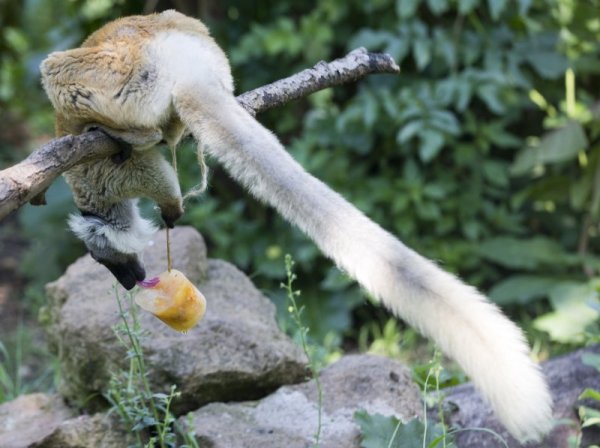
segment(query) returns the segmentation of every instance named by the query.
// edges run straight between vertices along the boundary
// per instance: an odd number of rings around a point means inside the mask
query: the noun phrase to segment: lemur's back
[[[159,14],[153,14],[145,16],[131,16],[122,18],[112,21],[90,35],[83,43],[80,47],[93,47],[102,44],[115,44],[124,43],[129,45],[133,42],[138,43],[142,39],[147,39],[163,31],[176,30],[193,35],[208,36],[210,35],[208,28],[201,22],[186,16],[173,10],[169,10]]]

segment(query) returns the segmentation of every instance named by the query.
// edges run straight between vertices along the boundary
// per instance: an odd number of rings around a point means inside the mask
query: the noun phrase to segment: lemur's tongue
[[[137,281],[137,285],[143,288],[152,288],[156,286],[159,282],[160,281],[158,277],[157,277],[152,278],[147,280]]]

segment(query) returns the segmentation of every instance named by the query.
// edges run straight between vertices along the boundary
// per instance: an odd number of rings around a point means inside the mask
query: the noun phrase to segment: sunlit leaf
[[[595,289],[586,284],[581,285],[574,283],[569,284],[561,284],[555,287],[550,294],[551,300],[555,311],[542,315],[534,320],[534,327],[539,330],[547,332],[554,341],[565,343],[581,343],[584,339],[584,332],[587,327],[598,319],[598,314],[588,305],[592,301],[598,304]]]
[[[598,401],[600,401],[600,391],[595,390],[593,389],[587,388],[580,394],[579,398],[580,400],[587,399],[592,399]],[[600,411],[598,415],[599,417],[600,415]]]

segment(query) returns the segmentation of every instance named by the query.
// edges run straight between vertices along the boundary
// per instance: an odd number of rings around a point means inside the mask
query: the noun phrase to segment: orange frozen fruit
[[[135,302],[142,308],[150,312],[173,329],[184,333],[197,324],[205,314],[206,304],[205,298],[199,291],[186,277],[182,272],[174,269],[161,273],[158,278],[138,283],[143,288],[135,297]]]

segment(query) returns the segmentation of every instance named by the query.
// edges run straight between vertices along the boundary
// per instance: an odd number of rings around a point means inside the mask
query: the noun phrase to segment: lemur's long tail
[[[444,352],[457,361],[487,399],[506,428],[519,440],[536,439],[549,430],[551,423],[551,398],[544,379],[538,367],[529,357],[529,349],[519,328],[505,317],[500,310],[474,289],[413,251],[369,219],[339,195],[308,173],[292,159],[275,137],[237,104],[234,98],[221,92],[209,98],[174,97],[175,108],[192,133],[226,168],[232,176],[250,190],[255,196],[276,208],[283,216],[306,232],[326,255],[395,313],[436,342]]]

